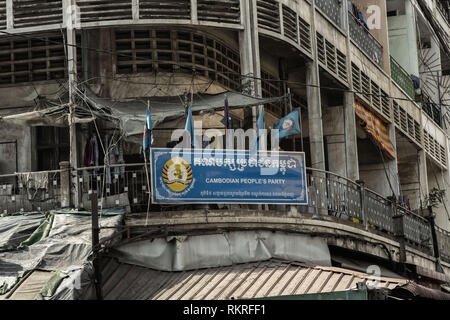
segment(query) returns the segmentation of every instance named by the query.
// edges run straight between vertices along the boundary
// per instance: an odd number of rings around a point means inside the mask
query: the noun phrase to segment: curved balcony
[[[205,216],[197,212],[210,212],[221,221],[230,216],[229,211],[244,212],[246,217],[252,216],[257,217],[275,217],[281,229],[286,228],[292,217],[304,219],[313,216],[318,216],[337,224],[347,225],[366,234],[371,234],[375,237],[382,237],[392,242],[403,238],[408,246],[428,256],[433,256],[433,239],[431,225],[428,220],[395,203],[357,183],[333,173],[307,168],[308,194],[308,206],[269,205],[263,212],[247,205],[234,205],[220,210],[216,205],[181,205],[165,206],[151,205],[151,216],[157,216],[160,212],[167,218],[176,217],[180,214],[190,214],[196,217]],[[147,211],[148,186],[144,164],[117,165],[82,168],[72,172],[72,184],[78,183],[81,205],[89,211],[91,207],[91,196],[94,192],[99,194],[99,206],[104,209],[122,210],[134,216]],[[0,205],[3,214],[11,214],[19,212],[48,211],[66,206],[67,200],[63,196],[70,194],[69,171],[64,170],[29,173],[19,173],[0,176]],[[448,232],[437,228],[438,246],[443,260],[450,263],[450,253],[448,243],[450,239]],[[263,218],[254,220],[262,225],[267,224]]]

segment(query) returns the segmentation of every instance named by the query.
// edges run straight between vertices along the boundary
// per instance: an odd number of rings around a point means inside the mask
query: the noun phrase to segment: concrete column
[[[262,93],[261,88],[261,81],[253,78],[260,78],[261,74],[260,67],[259,37],[258,30],[256,4],[256,0],[241,0],[241,22],[244,28],[243,30],[239,32],[239,39],[241,58],[241,73],[244,77],[242,79],[242,84],[246,90],[245,93],[255,96],[261,97]],[[262,106],[258,107],[252,107],[252,118],[253,128],[256,128],[256,124],[258,113],[262,110]]]
[[[308,110],[309,132],[310,141],[311,167],[316,169],[325,170],[325,165],[324,148],[323,137],[322,114],[321,101],[319,85],[319,73],[318,66],[316,61],[311,61],[306,63],[306,75],[307,89],[306,87],[307,94]]]
[[[328,170],[341,176],[347,176],[346,159],[346,144],[345,137],[344,114],[344,109],[341,105],[336,107],[329,107],[324,110],[323,119],[324,126],[325,146],[328,156]]]
[[[426,198],[429,192],[427,166],[426,155],[425,150],[419,150],[418,153],[417,157],[418,157],[417,161],[418,165],[418,174],[419,186],[420,200],[424,205],[425,203],[425,196]]]
[[[344,117],[345,143],[346,165],[346,174],[347,178],[354,181],[359,180],[359,171],[358,152],[357,147],[356,124],[354,106],[354,92],[344,92]]]
[[[72,120],[75,113],[76,106],[73,102],[73,97],[75,93],[77,77],[77,66],[76,37],[75,24],[76,26],[76,11],[65,9],[65,20],[67,28],[67,53],[68,61],[67,65],[68,69],[69,85],[69,99],[70,103],[69,124],[70,146],[70,164],[73,170],[74,169],[78,168],[79,163],[78,159],[77,136],[77,126]],[[74,205],[77,209],[81,201],[79,198],[78,183],[74,183]],[[75,0],[70,0],[65,2],[65,5],[75,6]]]
[[[71,203],[70,176],[70,162],[66,161],[59,163],[60,169],[62,170],[60,174],[61,204],[62,208],[66,207],[70,207]]]
[[[388,126],[389,139],[392,143],[394,151],[396,155],[396,159],[391,160],[385,157],[385,163],[387,174],[388,172],[389,182],[386,177],[385,182],[385,190],[389,190],[385,195],[392,195],[392,191],[398,199],[400,189],[399,180],[398,170],[398,166],[397,162],[398,156],[396,144],[396,139],[395,128],[394,123]],[[392,188],[394,190],[391,190],[391,186]]]

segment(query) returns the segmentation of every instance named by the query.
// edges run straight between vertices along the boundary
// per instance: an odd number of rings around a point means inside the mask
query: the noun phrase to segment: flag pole
[[[288,112],[293,112],[292,100],[291,96],[291,92],[290,88],[288,88],[288,93],[289,105],[289,109],[290,111]],[[296,140],[295,135],[292,136],[293,144],[293,151],[296,151]]]
[[[144,155],[145,167],[147,183],[148,192],[147,190],[148,196],[147,212],[146,217],[146,227],[148,224],[148,219],[150,207],[150,200],[151,194],[149,174],[147,164],[147,160],[146,151],[144,148]],[[150,130],[149,143],[149,148],[150,162],[150,166],[151,164],[151,141],[151,132]],[[145,133],[148,129],[147,124],[147,116],[146,114],[145,125]],[[148,108],[150,108],[150,103],[148,100]]]

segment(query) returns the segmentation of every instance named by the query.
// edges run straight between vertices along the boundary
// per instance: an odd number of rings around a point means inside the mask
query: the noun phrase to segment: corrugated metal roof
[[[35,270],[16,288],[12,294],[8,299],[11,300],[34,300],[44,286],[51,277],[53,275],[52,272],[46,271]]]
[[[310,266],[301,263],[272,260],[254,263],[238,264],[231,266],[180,272],[163,272],[128,264],[120,263],[112,258],[102,261],[102,285],[104,298],[108,300],[124,299],[129,300],[191,300],[244,299],[331,292],[356,289],[357,283],[367,280],[370,275],[346,269],[330,267]],[[380,288],[392,289],[407,282],[407,279],[381,278],[379,284]]]
[[[428,288],[426,287],[413,282],[408,282],[407,284],[400,286],[394,289],[398,292],[404,290],[411,293],[414,297],[419,297],[427,299],[440,300],[450,300],[450,294],[434,289]]]

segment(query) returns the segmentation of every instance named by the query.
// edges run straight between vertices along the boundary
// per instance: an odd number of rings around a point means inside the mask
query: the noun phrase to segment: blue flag
[[[229,115],[229,105],[228,98],[225,99],[224,112],[224,118],[220,121],[225,125],[226,129],[230,129],[231,127],[231,117]]]
[[[278,129],[279,131],[279,137],[280,139],[287,136],[301,133],[301,130],[299,122],[299,111],[295,110],[283,118],[274,123],[274,129]]]
[[[145,125],[144,133],[143,138],[143,147],[144,151],[147,151],[151,145],[152,145],[154,140],[153,136],[152,131],[151,114],[150,107],[148,107],[147,110]]]
[[[259,115],[257,122],[257,134],[256,139],[253,140],[251,148],[252,151],[259,150],[260,148],[260,137],[263,133],[262,129],[263,130],[265,129],[264,118],[264,109],[262,109]]]
[[[196,143],[194,131],[194,125],[191,107],[190,105],[188,108],[188,114],[185,127],[185,130],[190,133],[191,145],[191,147],[196,147]]]

